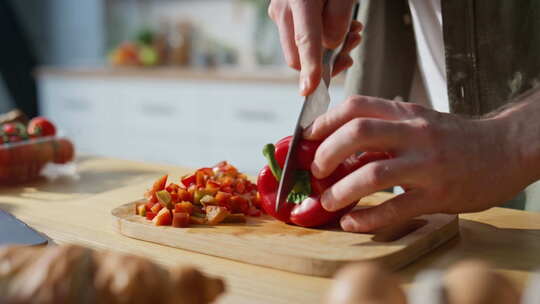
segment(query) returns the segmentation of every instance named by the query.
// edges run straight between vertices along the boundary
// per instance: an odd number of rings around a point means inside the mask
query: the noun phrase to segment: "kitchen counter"
[[[225,277],[228,291],[218,303],[317,303],[330,285],[330,279],[300,275],[251,265],[131,239],[118,234],[113,228],[113,219],[109,211],[122,204],[138,199],[155,178],[167,172],[176,177],[191,171],[186,168],[93,157],[83,157],[78,160],[80,178],[76,180],[59,180],[52,182],[41,181],[14,188],[0,188],[0,208],[13,214],[47,236],[55,243],[75,243],[98,249],[109,249],[146,256],[164,265],[193,264],[210,274]],[[465,258],[481,259],[492,263],[496,269],[511,278],[518,287],[523,287],[531,271],[540,266],[540,213],[536,213],[498,208],[493,208],[487,211],[460,216],[460,236],[399,271],[409,285],[417,273],[428,268],[445,268],[455,261]],[[374,194],[375,199],[387,199],[389,194]]]
[[[294,71],[287,67],[256,67],[252,69],[233,67],[201,68],[175,67],[158,66],[156,67],[112,67],[108,66],[96,67],[51,67],[42,67],[37,70],[38,76],[52,76],[84,78],[136,78],[151,79],[203,81],[240,82],[295,84],[295,86],[298,82],[298,72]],[[332,80],[334,85],[342,86],[345,81],[344,72]]]

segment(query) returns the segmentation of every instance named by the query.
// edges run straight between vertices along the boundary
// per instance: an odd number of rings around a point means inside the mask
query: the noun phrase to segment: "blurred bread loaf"
[[[170,304],[174,303],[185,304],[197,304],[212,303],[224,290],[223,280],[208,277],[192,267],[179,267],[168,270],[144,258],[107,251],[101,252],[74,245],[39,247],[9,247],[0,249],[0,303],[15,304],[38,303],[42,304],[57,303],[135,303]]]

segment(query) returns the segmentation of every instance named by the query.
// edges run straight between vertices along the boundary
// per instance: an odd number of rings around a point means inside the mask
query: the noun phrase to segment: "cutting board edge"
[[[381,261],[378,259],[373,260],[380,263],[390,270],[398,270],[408,265],[413,263],[420,258],[425,255],[450,241],[451,240],[459,236],[459,219],[458,215],[447,215],[453,217],[453,220],[435,232],[438,237],[431,237],[427,239],[421,239],[417,241],[426,244],[420,245],[420,250],[412,250],[412,247],[407,247],[399,251],[383,256],[385,260]],[[409,255],[415,254],[415,257],[409,257],[405,259],[401,258],[404,254]]]
[[[118,233],[131,238],[155,244],[207,255],[239,262],[290,272],[306,275],[325,277],[329,277],[333,275],[337,269],[351,261],[343,261],[327,260],[316,258],[302,256],[286,255],[279,255],[283,259],[287,259],[287,263],[277,265],[271,261],[271,257],[275,257],[279,254],[273,253],[265,253],[261,256],[252,257],[246,256],[237,257],[231,254],[221,253],[217,254],[211,250],[194,250],[188,247],[182,247],[166,242],[155,242],[149,238],[141,237],[140,235],[132,233],[124,227],[131,225],[138,225],[138,223],[133,222],[123,219],[117,218],[114,226]]]
[[[155,237],[149,235],[154,234],[159,235],[159,231],[155,230],[162,228],[152,225],[139,223],[122,217],[120,215],[122,209],[128,209],[133,205],[141,201],[136,201],[122,205],[112,210],[111,212],[115,219],[115,228],[118,233],[128,237],[153,243],[189,251],[261,266],[306,275],[325,277],[331,277],[340,268],[347,264],[368,261],[374,261],[379,262],[392,270],[398,269],[412,262],[455,236],[459,231],[459,226],[457,216],[450,222],[442,226],[446,229],[437,232],[443,236],[445,231],[450,229],[449,236],[438,238],[434,242],[431,237],[426,240],[422,238],[423,244],[420,245],[420,250],[416,250],[411,246],[407,246],[389,253],[377,256],[363,258],[338,260],[334,259],[326,259],[318,257],[312,257],[301,255],[282,254],[263,250],[256,256],[245,255],[239,256],[235,253],[225,251],[217,252],[215,249],[204,247],[204,243],[208,241],[199,235],[200,240],[190,240],[192,244],[196,244],[198,249],[193,249],[195,246],[188,246],[179,245],[168,240],[156,241]],[[148,228],[142,234],[133,232],[142,225]],[[276,257],[285,262],[275,263]],[[421,229],[410,234],[421,233]],[[404,254],[408,256],[406,259],[401,258]]]

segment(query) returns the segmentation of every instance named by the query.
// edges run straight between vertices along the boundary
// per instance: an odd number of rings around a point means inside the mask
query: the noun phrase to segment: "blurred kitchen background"
[[[2,0],[0,22],[5,32],[3,45],[11,44],[4,56],[0,78],[0,111],[4,112],[14,107],[22,108],[31,115],[36,111],[54,121],[62,133],[74,141],[79,154],[90,154],[195,167],[211,165],[221,160],[228,160],[246,172],[254,174],[266,163],[261,154],[261,146],[291,133],[303,99],[298,96],[297,74],[284,64],[277,32],[267,15],[267,0],[42,0]],[[331,92],[333,103],[344,100],[343,77],[334,82]]]

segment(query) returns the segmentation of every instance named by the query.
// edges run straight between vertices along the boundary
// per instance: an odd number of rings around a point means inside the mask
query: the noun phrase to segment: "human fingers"
[[[353,60],[349,55],[351,51],[355,48],[361,43],[362,37],[360,33],[363,28],[363,24],[355,20],[351,24],[349,32],[346,37],[342,48],[336,58],[334,64],[332,71],[332,78],[353,65]]]
[[[385,202],[380,205],[368,208],[356,210],[342,217],[340,222],[341,226],[344,231],[362,233],[371,232],[389,225],[400,223],[420,215],[427,213],[426,204],[420,192],[413,190],[397,196]]]
[[[332,71],[332,78],[352,66],[354,62],[350,54],[351,51],[360,44],[362,40],[362,36],[358,33],[349,33],[343,49],[337,57],[336,57]]]
[[[376,118],[391,120],[397,120],[403,117],[402,111],[398,102],[371,97],[363,96],[352,96],[343,103],[335,107],[319,117],[313,123],[303,134],[305,139],[312,140],[321,140],[328,136],[344,124],[357,117]]]
[[[294,35],[295,41],[298,51],[301,69],[300,76],[300,94],[306,96],[312,93],[319,84],[322,74],[322,20],[323,0],[312,0],[310,1],[292,1],[290,4],[294,22]]]
[[[325,191],[322,195],[321,202],[324,209],[330,211],[337,211],[366,196],[375,192],[405,183],[412,179],[414,165],[410,162],[397,158],[380,160],[369,163],[354,171],[340,180]]]
[[[358,152],[370,151],[379,152],[392,152],[401,147],[402,143],[407,141],[408,133],[408,128],[405,124],[400,122],[377,119],[363,118],[355,118],[345,124],[325,139],[318,148],[311,166],[311,172],[317,178],[321,179],[328,176],[348,157]]]
[[[323,22],[323,46],[330,49],[334,49],[338,47],[344,39],[349,29],[350,21],[354,4],[356,3],[356,0],[328,0],[325,5],[322,18]]]
[[[287,1],[279,0],[270,2],[268,12],[269,16],[275,23],[278,29],[281,44],[285,60],[288,66],[296,70],[300,70],[300,60],[295,40],[295,35],[293,17],[290,7]]]

